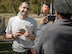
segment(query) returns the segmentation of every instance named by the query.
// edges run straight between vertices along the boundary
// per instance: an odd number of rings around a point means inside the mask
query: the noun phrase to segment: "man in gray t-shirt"
[[[22,2],[19,7],[20,13],[20,15],[12,17],[9,19],[8,25],[6,29],[6,38],[13,38],[14,40],[12,46],[13,51],[19,53],[24,53],[24,54],[28,52],[31,47],[32,49],[34,42],[33,44],[35,37],[34,33],[35,35],[37,25],[35,20],[29,17],[28,18],[28,13],[30,6],[28,2]]]

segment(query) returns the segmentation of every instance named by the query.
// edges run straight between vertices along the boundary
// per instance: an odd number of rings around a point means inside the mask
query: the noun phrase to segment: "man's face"
[[[20,13],[22,16],[27,16],[29,11],[30,6],[26,3],[21,3],[23,4],[19,7]]]

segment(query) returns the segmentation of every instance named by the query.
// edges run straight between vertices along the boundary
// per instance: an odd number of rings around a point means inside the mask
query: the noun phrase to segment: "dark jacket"
[[[72,54],[72,22],[68,20],[60,20],[62,19],[59,20],[55,23],[51,25],[48,25],[48,24],[44,26],[41,28],[40,29],[37,34],[38,38],[37,36],[35,43],[34,48],[36,54]]]

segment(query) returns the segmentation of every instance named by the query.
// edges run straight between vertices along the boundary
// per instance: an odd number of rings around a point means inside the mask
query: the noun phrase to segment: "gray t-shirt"
[[[29,31],[29,32],[34,34],[36,33],[37,24],[36,24],[36,21],[33,19],[29,17],[25,19],[21,19],[21,18],[19,18],[19,16],[15,16],[15,17],[10,18],[9,22],[8,22],[8,25],[6,29],[6,33],[10,33],[13,34],[21,29],[24,29],[25,31]],[[34,44],[33,41],[23,35],[19,36],[17,39],[14,39],[14,41],[13,41],[13,45],[12,45],[13,51],[16,51],[16,52],[23,52],[26,51],[26,49],[25,48],[32,48],[33,44]],[[28,50],[28,49],[27,50]]]

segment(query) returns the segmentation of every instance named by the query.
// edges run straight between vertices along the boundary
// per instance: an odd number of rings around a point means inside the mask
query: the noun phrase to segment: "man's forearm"
[[[6,34],[6,38],[8,39],[12,38],[12,34]]]

